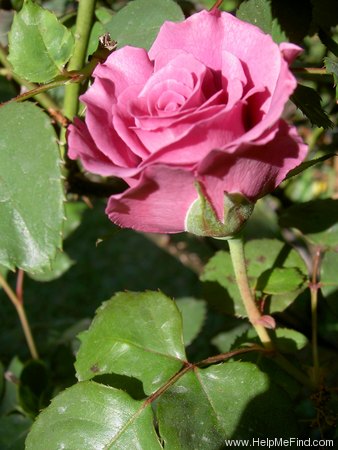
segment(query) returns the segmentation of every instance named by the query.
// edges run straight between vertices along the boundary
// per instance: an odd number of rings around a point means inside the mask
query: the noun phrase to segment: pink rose
[[[86,170],[106,176],[122,177],[130,186],[124,193],[110,197],[106,211],[112,221],[121,226],[149,232],[175,233],[184,231],[187,213],[198,196],[196,181],[220,222],[224,221],[224,194],[240,194],[252,203],[277,187],[289,172],[303,160],[307,151],[295,129],[280,118],[286,102],[296,87],[296,81],[287,65],[300,53],[300,48],[292,44],[284,43],[278,46],[272,39],[257,28],[226,13],[215,10],[211,12],[203,11],[180,23],[165,22],[149,52],[141,48],[125,47],[110,55],[106,62],[94,70],[95,81],[81,99],[87,106],[85,123],[77,118],[69,128],[68,142],[70,159],[80,158]]]

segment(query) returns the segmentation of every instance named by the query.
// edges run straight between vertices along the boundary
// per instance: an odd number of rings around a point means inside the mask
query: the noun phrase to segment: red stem
[[[24,271],[21,269],[19,269],[18,272],[16,286],[16,294],[17,298],[21,305],[23,304],[23,287],[24,275]]]
[[[221,5],[223,1],[224,0],[217,0],[213,6],[211,7],[209,11],[210,11],[210,12],[215,10],[219,8]]]

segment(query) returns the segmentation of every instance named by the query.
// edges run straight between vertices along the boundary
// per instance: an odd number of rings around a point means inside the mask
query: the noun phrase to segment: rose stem
[[[213,6],[211,7],[209,11],[210,11],[210,12],[215,10],[219,8],[223,2],[223,0],[217,0]]]
[[[22,304],[1,273],[0,274],[0,285],[4,290],[7,295],[13,304],[16,310],[20,320],[21,324],[27,343],[30,352],[33,359],[39,359],[39,357],[35,344],[27,318],[23,304]]]
[[[268,333],[266,328],[258,322],[261,318],[261,314],[256,304],[252,294],[248,279],[245,261],[244,248],[243,241],[241,237],[228,240],[230,253],[235,274],[237,285],[239,289],[245,309],[248,315],[249,320],[255,329],[264,347],[269,350],[274,350],[274,346]]]
[[[21,269],[19,269],[18,272],[17,276],[16,291],[16,296],[20,303],[23,304],[23,290],[24,276],[25,272]]]
[[[77,15],[75,31],[75,43],[74,52],[68,64],[67,69],[69,71],[82,69],[85,61],[86,54],[95,8],[96,0],[80,0]],[[80,83],[72,83],[65,86],[64,109],[64,114],[68,119],[72,120],[77,113],[78,109],[80,89],[81,88]],[[62,127],[60,137],[62,158],[64,155],[64,150],[66,129]]]
[[[317,333],[318,329],[317,316],[318,294],[318,281],[317,279],[318,275],[318,271],[321,254],[320,248],[316,248],[313,259],[313,263],[312,278],[310,283],[311,303],[312,332],[312,346],[313,368],[313,382],[317,387],[319,383],[320,374],[319,365],[318,348]]]
[[[25,87],[30,90],[37,89],[38,85],[31,83],[14,73],[12,68],[7,58],[7,55],[3,47],[0,44],[0,62],[3,66],[8,72],[10,78],[14,79],[17,83]],[[45,109],[54,111],[58,111],[59,109],[58,105],[56,104],[48,94],[40,93],[34,96],[34,97]]]
[[[86,54],[93,18],[95,8],[96,0],[80,0],[77,14],[75,34],[75,43],[74,52],[67,66],[67,71],[78,70],[82,69],[85,61]],[[73,83],[66,86],[65,90],[64,107],[64,112],[65,116],[72,120],[78,110],[78,99],[81,87],[79,83]]]
[[[323,75],[330,75],[325,68],[307,67],[294,67],[291,69],[294,74],[304,74]]]
[[[247,313],[249,320],[255,329],[264,347],[268,350],[273,351],[277,351],[265,327],[258,323],[262,316],[256,304],[252,294],[248,279],[246,267],[243,241],[242,237],[237,237],[228,240],[229,248],[236,279],[243,303]],[[287,372],[304,385],[312,389],[314,388],[314,384],[300,371],[289,362],[284,356],[277,352],[274,356],[275,362]]]

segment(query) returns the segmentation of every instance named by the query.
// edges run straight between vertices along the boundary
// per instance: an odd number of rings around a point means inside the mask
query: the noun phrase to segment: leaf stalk
[[[24,333],[29,350],[33,359],[39,359],[39,357],[29,324],[23,304],[11,288],[1,273],[0,275],[0,285],[3,289],[14,306],[16,310],[21,323],[22,328]]]

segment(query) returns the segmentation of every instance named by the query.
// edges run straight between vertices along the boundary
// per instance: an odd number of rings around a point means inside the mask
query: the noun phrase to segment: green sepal
[[[198,198],[191,205],[186,216],[185,223],[185,229],[186,231],[199,236],[207,236],[217,238],[230,238],[238,233],[251,215],[254,208],[254,204],[250,202],[242,195],[238,193],[224,193],[224,217],[223,222],[219,220],[211,204],[203,193],[200,183],[196,181],[195,184],[198,194]]]

